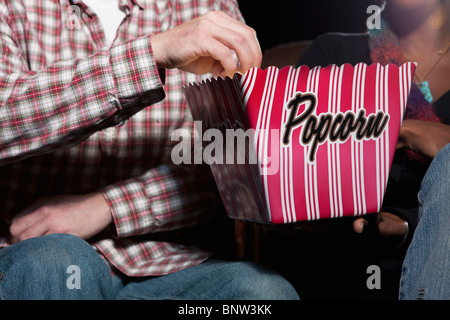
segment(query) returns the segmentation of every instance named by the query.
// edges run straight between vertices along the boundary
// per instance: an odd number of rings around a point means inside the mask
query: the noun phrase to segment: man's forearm
[[[82,141],[97,131],[107,127],[121,124],[141,109],[164,98],[164,92],[157,68],[153,62],[149,37],[142,37],[111,48],[109,51],[102,51],[86,59],[77,59],[60,62],[42,70],[31,72],[0,74],[1,87],[0,92],[0,166],[30,156],[44,153],[58,147],[69,147]]]

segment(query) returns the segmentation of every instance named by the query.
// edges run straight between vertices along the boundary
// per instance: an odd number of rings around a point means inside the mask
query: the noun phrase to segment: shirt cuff
[[[165,98],[165,93],[163,87],[164,72],[160,73],[153,58],[150,36],[143,36],[110,48],[110,59],[114,78],[118,92],[118,98],[121,106],[126,117],[131,116],[142,108],[158,102]]]
[[[106,187],[100,190],[108,204],[109,205],[115,228],[115,238],[122,238],[145,233],[155,223],[153,217],[150,206],[150,201],[146,195],[142,185],[138,179],[130,179],[130,180]]]

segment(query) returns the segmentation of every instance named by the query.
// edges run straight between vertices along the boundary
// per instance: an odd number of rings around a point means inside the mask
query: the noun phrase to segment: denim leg
[[[294,288],[281,276],[254,263],[240,262],[227,262],[210,259],[203,263],[171,274],[158,277],[152,277],[139,280],[135,278],[133,280],[121,278],[114,276],[114,284],[117,291],[116,299],[132,299],[155,300],[153,299],[168,300],[262,300],[266,299],[277,300],[287,299],[292,300],[298,300],[299,298]]]
[[[53,234],[22,241],[0,250],[0,299],[28,300],[37,299],[43,300],[52,299],[111,299],[113,291],[111,273],[107,265],[88,243],[77,237],[65,234]]]
[[[419,222],[403,264],[399,298],[404,300],[421,299],[450,299],[450,143],[437,154],[425,176],[418,196],[420,205],[419,214]]]

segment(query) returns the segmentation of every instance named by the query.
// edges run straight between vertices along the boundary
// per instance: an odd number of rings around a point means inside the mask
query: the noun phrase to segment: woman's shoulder
[[[345,63],[355,64],[361,62],[370,63],[370,52],[368,44],[369,37],[368,33],[326,33],[319,36],[315,39],[311,45],[305,52],[299,60],[298,65],[306,65],[313,67],[318,65],[323,66],[330,64],[334,64],[341,65]]]
[[[368,40],[370,35],[366,32],[362,33],[348,33],[334,32],[330,32],[319,35],[315,41],[323,44],[338,45],[367,45]]]

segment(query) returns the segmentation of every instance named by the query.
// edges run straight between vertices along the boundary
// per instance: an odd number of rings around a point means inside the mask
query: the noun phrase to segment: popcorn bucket
[[[212,79],[186,85],[184,91],[203,144],[203,159],[210,165],[228,215],[235,219],[274,224],[362,215],[379,211],[382,204],[391,165],[415,69],[415,63],[406,63],[401,66],[360,63],[354,66],[349,64],[310,68],[306,66],[262,69],[252,68],[243,75],[237,74],[232,77]]]

